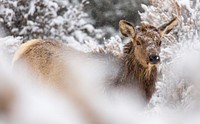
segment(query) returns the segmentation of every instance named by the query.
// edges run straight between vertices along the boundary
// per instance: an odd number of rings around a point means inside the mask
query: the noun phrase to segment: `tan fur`
[[[29,41],[25,44],[22,44],[19,49],[18,52],[17,50],[14,56],[12,62],[12,66],[16,60],[17,61],[21,56],[24,56],[22,54],[30,48],[28,47],[30,47],[39,42],[41,41],[38,39],[34,39]]]
[[[10,113],[12,109],[11,107],[13,103],[15,100],[15,93],[13,89],[9,86],[4,86],[0,91],[0,114],[6,114],[4,115],[9,114],[10,114]],[[1,80],[1,84],[2,82],[7,83],[9,82],[5,81],[5,82]]]
[[[23,69],[25,73],[29,73],[32,77],[37,79],[42,82],[46,82],[49,86],[54,87],[58,89],[63,89],[72,85],[75,85],[76,79],[76,77],[73,77],[71,71],[70,64],[74,62],[71,61],[71,58],[80,60],[83,55],[84,57],[84,53],[81,53],[70,47],[67,47],[66,44],[62,43],[63,42],[47,39],[42,40],[40,39],[36,39],[28,41],[26,43],[22,44],[18,51],[17,50],[13,58],[13,70],[17,70],[19,71]],[[21,66],[22,63],[22,68]]]

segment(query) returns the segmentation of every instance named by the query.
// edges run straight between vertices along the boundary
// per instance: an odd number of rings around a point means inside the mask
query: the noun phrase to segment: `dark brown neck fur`
[[[148,67],[150,68],[142,66],[135,58],[134,53],[134,47],[132,44],[132,42],[130,42],[124,46],[124,55],[123,55],[121,68],[117,77],[115,84],[117,86],[124,86],[124,85],[129,87],[131,86],[134,88],[139,89],[146,99],[148,102],[155,90],[155,84],[157,77],[157,68],[156,66]]]

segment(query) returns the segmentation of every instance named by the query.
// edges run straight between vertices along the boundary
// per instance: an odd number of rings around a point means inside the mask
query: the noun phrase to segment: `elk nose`
[[[157,55],[150,55],[149,58],[151,64],[156,64],[160,61],[160,57]]]

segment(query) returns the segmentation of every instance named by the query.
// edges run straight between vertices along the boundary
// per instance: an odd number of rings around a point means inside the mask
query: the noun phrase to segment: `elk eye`
[[[140,45],[142,44],[138,41],[136,41],[137,46],[138,45]]]

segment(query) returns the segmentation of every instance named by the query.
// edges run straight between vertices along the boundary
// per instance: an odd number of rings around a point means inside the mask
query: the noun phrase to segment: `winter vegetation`
[[[67,95],[60,93],[56,90],[42,86],[39,81],[35,80],[29,75],[23,75],[23,65],[21,71],[17,72],[12,72],[11,68],[11,63],[13,55],[20,45],[28,40],[36,38],[49,38],[61,41],[65,43],[69,46],[86,53],[91,52],[110,53],[116,56],[121,56],[123,52],[123,45],[128,42],[121,39],[121,35],[113,35],[109,39],[105,39],[106,33],[104,25],[99,23],[97,29],[94,23],[98,22],[98,18],[94,16],[90,18],[89,14],[95,13],[95,10],[90,10],[88,15],[84,10],[84,6],[88,6],[90,1],[68,0],[0,0],[0,37],[0,124],[32,123],[37,124],[41,123],[64,124],[72,123],[75,124],[93,123],[98,124],[122,124],[126,123],[135,124],[167,124],[175,123],[173,124],[183,123],[187,124],[200,122],[199,116],[200,98],[199,72],[200,64],[200,44],[199,40],[200,28],[199,14],[200,16],[200,0],[149,0],[150,4],[141,4],[142,9],[139,13],[142,22],[158,27],[168,22],[175,17],[179,18],[178,25],[168,34],[162,38],[161,51],[160,55],[161,59],[161,63],[158,67],[158,79],[156,83],[156,91],[153,95],[149,103],[146,107],[142,106],[136,100],[128,91],[124,94],[117,92],[115,94],[103,93],[105,89],[101,84],[104,72],[102,72],[100,67],[96,67],[98,63],[91,63],[87,65],[83,65],[84,70],[78,70],[80,66],[74,66],[73,63],[85,63],[79,59],[74,60],[72,65],[76,68],[74,72],[80,76],[79,80],[83,81],[82,85],[78,86],[74,90],[75,94],[71,93]],[[119,19],[124,19],[119,8],[123,8],[119,1],[115,2],[116,15],[121,16]],[[111,12],[104,14],[105,18],[112,16]],[[91,65],[95,65],[96,72],[91,71]],[[107,4],[107,1],[102,0],[102,7],[104,2]],[[94,0],[91,4],[99,2]],[[90,81],[89,77],[94,77]],[[107,66],[101,66],[103,69]],[[110,18],[111,23],[113,18]],[[85,69],[88,69],[86,73]]]
[[[122,0],[124,1],[118,0],[89,0],[90,4],[87,4],[85,7],[86,12],[88,12],[95,21],[95,26],[100,27],[104,27],[108,29],[108,27],[115,28],[113,29],[118,29],[118,23],[122,18],[135,24],[139,24],[140,22],[140,18],[138,12],[139,11],[143,11],[141,6],[141,3],[145,4],[149,4],[149,1],[147,0]]]
[[[159,25],[164,22],[175,16],[179,17],[179,24],[174,32],[170,34],[163,39],[162,50],[161,57],[162,55],[162,62],[160,67],[162,75],[159,80],[157,86],[157,93],[154,95],[155,97],[150,104],[154,106],[154,107],[163,106],[171,108],[188,109],[195,107],[194,104],[197,105],[198,99],[198,93],[194,91],[198,91],[198,86],[196,86],[199,81],[196,75],[200,73],[198,71],[199,61],[198,57],[199,51],[198,45],[199,39],[199,13],[199,5],[200,5],[199,1],[179,0],[181,1],[169,0],[171,1],[159,0],[152,0],[153,6],[148,7],[145,5],[141,5],[145,9],[145,13],[140,13],[142,20],[154,25]]]
[[[15,1],[11,0],[2,0],[0,7],[0,13],[1,21],[6,27],[8,29],[9,35],[16,36],[22,36],[24,41],[35,38],[50,38],[60,40],[64,42],[75,44],[77,45],[86,44],[85,42],[91,42],[94,44],[99,42],[103,39],[104,33],[100,30],[95,28],[90,24],[90,20],[88,16],[85,12],[81,11],[83,4],[85,4],[88,2],[84,2],[77,5],[73,5],[69,4],[70,3],[66,1],[32,0],[26,0],[28,1],[20,0]]]

